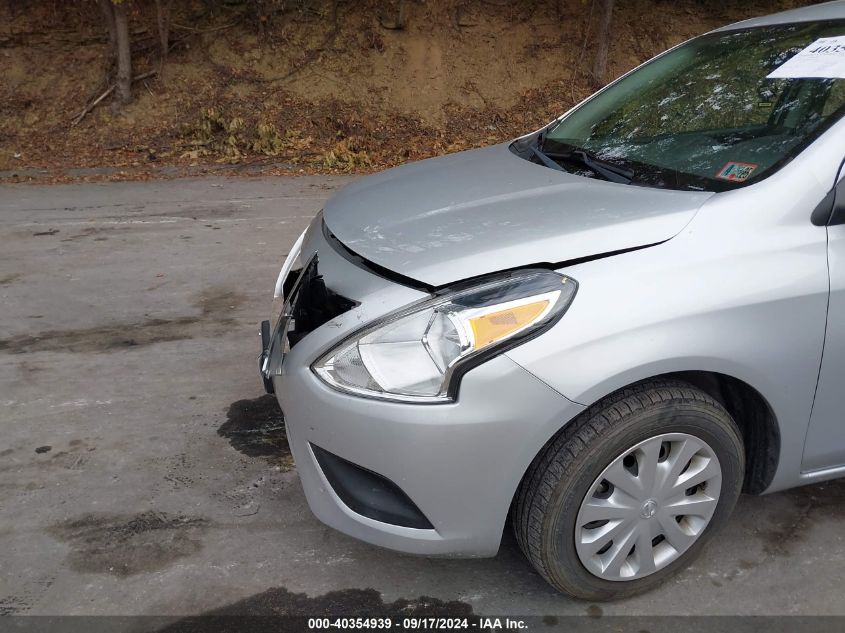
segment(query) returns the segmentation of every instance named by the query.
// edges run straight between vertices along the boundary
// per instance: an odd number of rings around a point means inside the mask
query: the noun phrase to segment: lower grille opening
[[[406,494],[395,484],[386,478],[311,444],[312,451],[327,480],[343,503],[356,513],[374,520],[398,526],[422,529],[433,529],[433,526]]]

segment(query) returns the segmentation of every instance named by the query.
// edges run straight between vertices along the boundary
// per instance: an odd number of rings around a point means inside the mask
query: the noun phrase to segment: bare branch
[[[114,91],[117,85],[113,84],[108,88],[98,97],[86,106],[74,119],[71,123],[71,127],[78,125],[90,112]],[[158,70],[154,70],[144,73],[133,78],[132,81],[135,82],[148,78],[157,74]]]

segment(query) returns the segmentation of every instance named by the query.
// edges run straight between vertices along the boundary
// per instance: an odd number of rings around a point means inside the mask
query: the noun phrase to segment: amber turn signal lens
[[[476,349],[482,348],[510,335],[535,321],[549,307],[549,301],[546,299],[471,318],[470,322],[474,336]]]

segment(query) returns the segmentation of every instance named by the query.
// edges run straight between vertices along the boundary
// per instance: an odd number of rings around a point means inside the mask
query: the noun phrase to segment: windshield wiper
[[[608,161],[603,160],[592,153],[582,148],[573,147],[572,150],[563,152],[547,151],[542,150],[545,141],[544,134],[542,131],[529,147],[530,151],[547,167],[561,171],[565,171],[554,159],[579,162],[600,176],[610,181],[622,184],[631,184],[635,173]]]
[[[529,148],[537,158],[539,158],[542,163],[549,168],[561,171],[565,171],[559,164],[555,162],[539,148],[539,143],[529,145]]]
[[[583,149],[576,149],[568,152],[549,152],[544,155],[549,159],[557,159],[575,161],[579,162],[597,174],[610,181],[622,184],[630,184],[633,180],[634,176],[634,172],[599,158],[595,155]]]

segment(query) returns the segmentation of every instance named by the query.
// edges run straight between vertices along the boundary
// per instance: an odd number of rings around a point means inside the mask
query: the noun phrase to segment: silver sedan
[[[678,46],[626,75],[542,129],[508,143],[403,166],[353,183],[326,205],[291,251],[277,283],[274,318],[262,324],[261,370],[267,389],[278,394],[305,494],[314,513],[327,524],[376,545],[424,555],[490,556],[496,553],[508,519],[527,558],[554,587],[586,600],[613,599],[652,588],[689,563],[727,520],[740,493],[760,494],[845,475],[845,417],[840,396],[845,368],[845,2],[833,2],[731,25]]]

